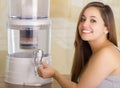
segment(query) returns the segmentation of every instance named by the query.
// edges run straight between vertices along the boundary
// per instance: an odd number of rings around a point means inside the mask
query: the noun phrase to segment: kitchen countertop
[[[7,83],[4,81],[5,77],[5,72],[6,64],[6,60],[7,52],[5,51],[0,51],[0,88],[61,88],[59,84],[58,84],[56,80],[53,80],[53,82],[45,85],[43,86],[31,86],[21,85],[11,84]],[[68,75],[63,75],[67,78],[70,79],[70,76]]]

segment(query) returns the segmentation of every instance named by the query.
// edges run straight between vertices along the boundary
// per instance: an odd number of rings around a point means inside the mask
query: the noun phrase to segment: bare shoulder
[[[119,71],[118,73],[115,72],[115,74],[117,74],[120,73],[120,56],[120,51],[116,48],[118,47],[112,46],[107,46],[105,47],[100,50],[95,54],[94,53],[93,57],[91,57],[92,60],[91,61],[92,63],[96,63],[98,67],[100,64],[100,66],[103,65],[105,69],[109,69],[109,72],[112,73],[112,71],[117,71],[118,69]],[[114,72],[113,73],[114,75]]]
[[[101,57],[101,58],[105,58],[108,59],[106,58],[113,60],[111,59],[115,60],[116,57],[116,60],[119,56],[120,57],[120,52],[116,46],[107,46],[103,48],[98,51],[94,56]],[[120,59],[120,58],[119,58],[119,59]]]
[[[94,64],[93,63],[96,63],[97,65],[100,65],[103,64],[103,65],[112,65],[112,64],[115,64],[116,65],[118,64],[118,61],[120,62],[120,53],[115,46],[107,46],[103,48],[98,51],[95,54],[92,55],[90,60],[90,63]],[[119,64],[120,64],[120,63]]]
[[[112,75],[120,74],[120,59],[118,62],[118,58],[120,57],[119,52],[115,47],[109,46],[107,46],[101,49],[96,53],[91,56],[90,60],[87,65],[86,68],[83,73],[81,77],[80,83],[79,84],[83,85],[83,84],[85,85],[86,84],[93,87],[90,88],[93,88],[94,85],[94,88],[95,88],[105,79],[109,76]],[[118,54],[119,56],[117,56]]]
[[[91,83],[88,85],[92,85],[96,86],[100,84],[104,79],[111,75],[113,75],[120,74],[120,58],[119,58],[120,56],[119,52],[115,47],[109,46],[107,46],[101,49],[96,53],[92,55],[89,62],[88,63],[86,68],[83,73],[81,77],[81,82],[79,83],[83,84],[83,82],[89,84],[87,83]],[[118,54],[119,56],[117,56]]]

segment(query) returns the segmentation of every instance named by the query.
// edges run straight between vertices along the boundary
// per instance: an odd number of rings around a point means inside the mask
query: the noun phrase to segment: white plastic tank
[[[42,50],[42,60],[48,62],[46,63],[51,64],[51,24],[49,16],[49,0],[9,0],[9,8],[10,6],[9,12],[8,31],[8,50],[6,74],[5,81],[9,83],[15,84],[26,85],[37,86],[41,86],[52,82],[52,78],[48,78],[44,79],[40,77],[37,75],[36,74],[35,58],[34,51],[38,50]]]

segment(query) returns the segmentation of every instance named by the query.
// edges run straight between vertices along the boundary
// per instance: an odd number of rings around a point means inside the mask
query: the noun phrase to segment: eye
[[[82,17],[80,20],[80,22],[84,22],[86,19]]]
[[[97,21],[93,19],[90,20],[91,23],[95,23]]]

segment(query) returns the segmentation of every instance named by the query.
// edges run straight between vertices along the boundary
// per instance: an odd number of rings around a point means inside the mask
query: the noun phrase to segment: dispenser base
[[[7,60],[7,64],[6,73],[5,82],[13,84],[25,85],[34,86],[41,86],[52,82],[52,78],[48,78],[44,79],[40,77],[35,75],[34,69],[34,65],[33,58],[20,58],[10,57],[8,56]],[[43,57],[45,61],[49,64],[51,64],[51,60],[50,56],[46,57]]]

